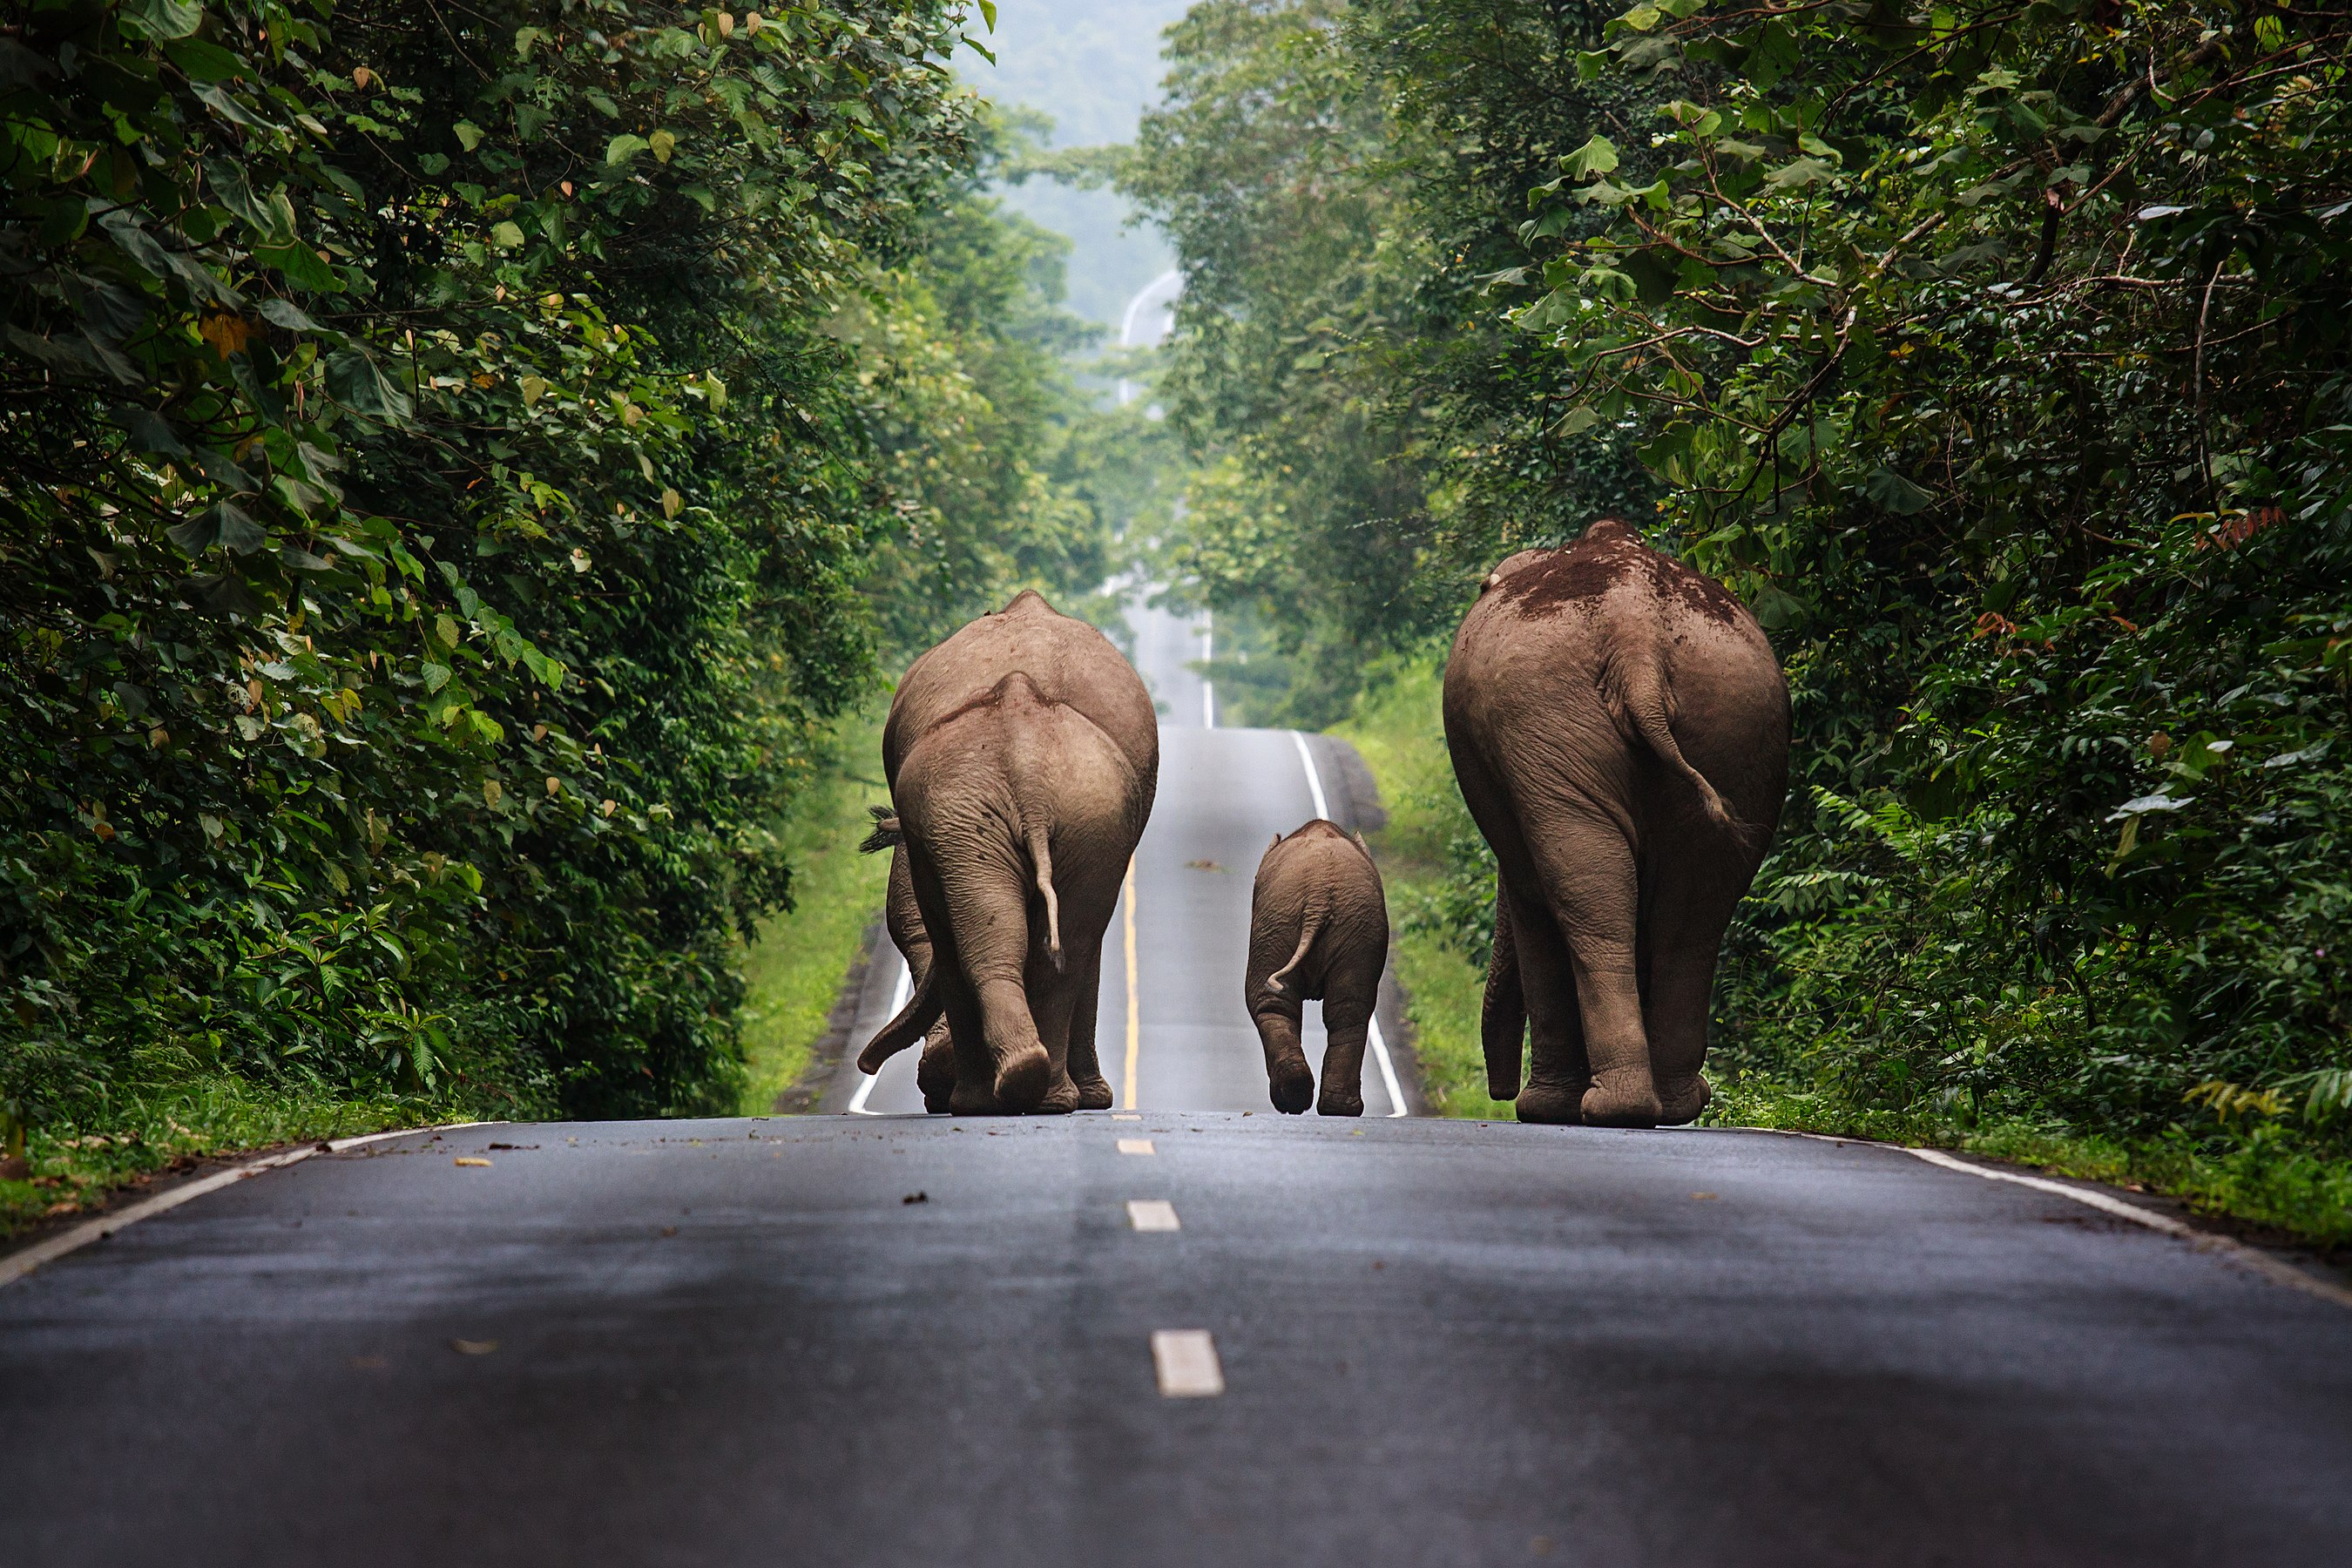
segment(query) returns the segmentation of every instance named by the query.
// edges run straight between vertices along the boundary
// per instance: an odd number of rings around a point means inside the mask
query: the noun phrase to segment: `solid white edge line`
[[[301,1162],[321,1152],[316,1143],[260,1157],[75,1226],[48,1240],[0,1259],[0,1288],[16,1281],[52,1261],[136,1223],[252,1176]],[[338,1152],[383,1140],[478,1126],[503,1125],[503,1121],[478,1121],[401,1129],[328,1142],[325,1152]]]
[[[1204,676],[1202,695],[1203,708],[1203,728],[1213,730],[1216,725],[1213,683]],[[1202,658],[1204,664],[1213,662],[1213,625],[1204,626],[1202,635]]]
[[[1387,1116],[1391,1118],[1406,1116],[1409,1110],[1375,1011],[1370,1022],[1370,1040],[1391,1108]],[[1291,736],[1303,765],[1316,815],[1328,821],[1328,802],[1315,761],[1303,732],[1293,730]]]
[[[1370,1021],[1369,1037],[1391,1108],[1386,1115],[1390,1118],[1404,1117],[1408,1112],[1403,1094],[1376,1012]]]
[[[910,967],[901,954],[898,974],[893,987],[889,1016],[895,1017],[911,995],[912,986]],[[867,1102],[878,1081],[878,1074],[864,1077],[847,1108],[849,1114],[870,1115],[883,1115],[887,1113],[867,1110]]]
[[[1970,1163],[1942,1151],[1886,1143],[1873,1140],[1799,1131],[1784,1129],[1758,1129],[1804,1139],[1894,1150],[1938,1167],[1993,1181],[2016,1184],[2074,1202],[2189,1243],[2197,1250],[2210,1253],[2278,1284],[2352,1309],[2352,1289],[2315,1277],[2231,1237],[2212,1233],[2095,1189],[2074,1186],[2053,1180]]]
[[[1290,732],[1303,765],[1316,816],[1326,820],[1329,819],[1328,802],[1318,772],[1303,732],[1294,731]]]

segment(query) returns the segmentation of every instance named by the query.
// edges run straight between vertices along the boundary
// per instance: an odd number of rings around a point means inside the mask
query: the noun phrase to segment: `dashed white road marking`
[[[1139,1113],[1113,1113],[1110,1119],[1117,1121],[1138,1121],[1141,1120]]]
[[[1387,1114],[1391,1119],[1408,1114],[1405,1098],[1376,1013],[1370,1022],[1369,1041],[1391,1108]],[[1303,732],[1294,731],[1290,732],[1303,766],[1316,816],[1329,820],[1328,801],[1317,765]]]
[[[910,967],[901,954],[887,1016],[895,1018],[911,996],[912,985]],[[851,1114],[881,1115],[886,1113],[867,1109],[867,1103],[880,1079],[878,1074],[863,1079],[847,1108]]]
[[[1156,1155],[1156,1151],[1152,1139],[1122,1138],[1117,1141],[1118,1152],[1124,1155]]]
[[[260,1157],[79,1225],[0,1260],[0,1288],[23,1278],[42,1266],[136,1223],[252,1176],[304,1161],[323,1151],[320,1145],[315,1143]],[[506,1123],[499,1120],[401,1129],[326,1142],[323,1152],[339,1152],[393,1138]]]
[[[1173,1232],[1181,1229],[1181,1225],[1171,1202],[1165,1200],[1129,1200],[1126,1205],[1132,1227],[1138,1232]]]
[[[1219,1358],[1211,1332],[1203,1330],[1164,1330],[1152,1332],[1151,1346],[1160,1393],[1168,1397],[1198,1397],[1220,1395],[1226,1391]]]

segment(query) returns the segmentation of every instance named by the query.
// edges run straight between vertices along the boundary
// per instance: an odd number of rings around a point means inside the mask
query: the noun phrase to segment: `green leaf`
[[[1604,175],[1619,168],[1619,154],[1612,142],[1599,135],[1593,135],[1580,148],[1562,159],[1562,168],[1568,174],[1589,179]]]
[[[493,226],[491,232],[492,242],[501,249],[519,249],[524,243],[525,237],[520,226],[512,221],[502,221]]]
[[[275,268],[293,285],[317,292],[341,292],[343,287],[342,281],[329,265],[308,246],[298,241],[289,244],[256,246],[253,253],[257,259]]]
[[[394,386],[383,375],[373,359],[355,347],[340,352],[327,362],[325,373],[329,393],[337,402],[358,415],[396,425],[409,418],[413,406],[408,396]]]
[[[665,129],[658,129],[652,132],[647,143],[658,162],[665,164],[669,163],[676,150],[677,139],[672,132]]]
[[[468,121],[461,120],[455,122],[451,127],[452,133],[457,137],[464,150],[470,153],[481,144],[485,138],[484,131]]]
[[[992,35],[996,27],[998,8],[995,0],[978,0],[978,5],[987,30]]]
[[[202,5],[188,0],[123,0],[118,14],[135,22],[149,37],[160,40],[184,38],[194,34],[201,24],[204,13]]]
[[[1660,7],[1647,0],[1643,0],[1617,18],[1623,26],[1636,32],[1646,33],[1654,28],[1664,15]]]
[[[1803,155],[1765,174],[1765,184],[1780,190],[1792,190],[1828,177],[1833,173],[1831,165],[1820,159]]]
[[[522,376],[518,384],[526,406],[533,406],[546,393],[550,384],[545,378],[535,374]]]
[[[638,153],[646,150],[651,143],[645,138],[626,132],[612,137],[605,151],[604,162],[609,167],[625,163]]]
[[[1886,468],[1881,467],[1873,470],[1864,480],[1864,492],[1873,502],[1892,514],[1905,516],[1918,512],[1934,502],[1934,493]]]

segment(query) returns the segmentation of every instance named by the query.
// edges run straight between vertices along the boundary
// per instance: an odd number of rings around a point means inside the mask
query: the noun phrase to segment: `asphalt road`
[[[883,1115],[479,1128],[405,1137],[268,1172],[134,1226],[0,1289],[0,1568],[139,1564],[861,1564],[982,1568],[1565,1563],[1697,1568],[1790,1564],[2327,1565],[2352,1562],[2352,1311],[2058,1196],[1934,1167],[1895,1151],[1755,1132],[1565,1129],[1378,1116],[1351,1121],[1273,1115],[1238,991],[1249,874],[1266,833],[1310,809],[1307,769],[1289,734],[1189,726],[1171,700],[1160,808],[1136,865],[1136,1088],[1118,1112],[1010,1120]],[[1103,1055],[1116,1084],[1125,1077],[1126,973],[1107,978]],[[1328,799],[1346,760],[1325,748],[1317,768]]]
[[[11,1564],[2334,1564],[2352,1552],[2352,1313],[2052,1197],[1932,1168],[1895,1152],[1758,1134],[1149,1112],[1005,1121],[847,1118],[493,1128],[408,1139],[270,1173],[136,1226],[0,1292],[0,1560]],[[1226,1385],[1219,1397],[1163,1397],[1150,1343],[1160,1330],[1207,1330]],[[1133,1230],[1126,1203],[1169,1201],[1180,1230]]]

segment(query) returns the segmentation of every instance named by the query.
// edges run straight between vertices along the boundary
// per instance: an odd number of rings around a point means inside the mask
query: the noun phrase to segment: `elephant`
[[[894,807],[869,807],[875,818],[874,830],[858,847],[868,854],[888,848],[892,856],[887,886],[885,929],[908,965],[911,990],[920,988],[933,963],[933,949],[914,891],[911,870]],[[956,1075],[950,1030],[943,1014],[925,1033],[917,1084],[928,1112],[948,1111]]]
[[[918,659],[901,681],[884,734],[884,764],[896,808],[865,847],[894,849],[887,924],[916,983],[913,997],[860,1055],[867,1073],[929,1030],[919,1079],[928,1109],[981,1112],[1108,1108],[1113,1098],[1095,1049],[1101,935],[1157,789],[1157,718],[1140,678],[1100,633],[1025,590],[999,613],[974,621]],[[1025,937],[1028,952],[1011,939],[1016,919]],[[1029,1049],[1034,1044],[1045,1065],[1041,1081]]]
[[[1315,817],[1286,837],[1277,835],[1262,858],[1254,881],[1244,999],[1263,1042],[1272,1104],[1284,1114],[1302,1113],[1313,1097],[1322,1116],[1360,1116],[1362,1058],[1388,952],[1389,929],[1382,880],[1363,842],[1326,819]],[[1299,1042],[1302,1003],[1322,998],[1328,1038],[1319,1096]]]
[[[1454,642],[1442,689],[1444,732],[1463,796],[1498,864],[1494,938],[1481,1028],[1491,1096],[1516,1101],[1520,1121],[1614,1126],[1676,1125],[1695,1121],[1711,1097],[1703,1068],[1712,982],[1724,932],[1769,846],[1786,793],[1791,714],[1786,680],[1764,634],[1746,607],[1717,584],[1647,547],[1622,520],[1601,518],[1567,548],[1521,551],[1486,579]],[[1522,1034],[1528,1046],[1527,1083],[1520,1086]]]

